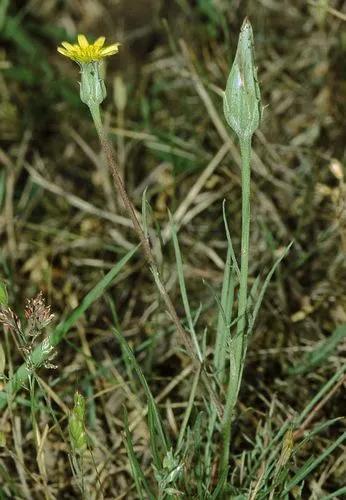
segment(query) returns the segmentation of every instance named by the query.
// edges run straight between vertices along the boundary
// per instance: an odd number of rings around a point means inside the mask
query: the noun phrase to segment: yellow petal
[[[107,56],[115,54],[119,51],[119,43],[111,45],[110,46],[103,49],[100,52],[102,56]]]
[[[57,51],[61,54],[65,56],[70,57],[69,52],[63,48],[61,47],[57,47]]]
[[[113,49],[115,50],[104,52],[105,53],[101,53],[101,57],[106,57],[114,55],[118,53],[118,50],[117,50]]]
[[[89,45],[88,41],[85,36],[86,35],[80,34],[78,36],[78,42],[80,47],[83,48],[87,48]]]
[[[105,42],[105,37],[103,36],[101,37],[100,37],[94,42],[94,46],[98,48],[104,47],[103,46]]]
[[[85,52],[81,49],[74,51],[73,55],[78,59],[84,60],[83,59],[85,55]]]
[[[65,41],[60,44],[66,49],[69,50],[73,50],[73,45]]]

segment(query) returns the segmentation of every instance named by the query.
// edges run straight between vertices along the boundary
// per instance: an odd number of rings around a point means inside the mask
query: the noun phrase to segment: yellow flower
[[[104,47],[105,37],[100,37],[92,44],[90,44],[84,34],[78,34],[78,44],[71,44],[65,41],[61,43],[62,47],[57,48],[59,53],[79,63],[89,63],[101,60],[102,58],[116,54],[119,49],[119,43],[113,44],[107,47]]]

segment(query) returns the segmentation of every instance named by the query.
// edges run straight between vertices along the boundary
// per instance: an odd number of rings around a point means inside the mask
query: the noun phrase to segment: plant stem
[[[221,417],[223,412],[221,405],[210,382],[204,367],[197,355],[192,342],[189,336],[182,326],[173,304],[163,282],[151,248],[149,240],[146,236],[139,222],[134,206],[127,193],[121,177],[111,144],[103,129],[99,106],[89,106],[91,113],[100,141],[101,145],[106,157],[107,163],[113,178],[115,186],[131,219],[135,231],[143,249],[144,255],[148,264],[156,285],[162,298],[168,313],[176,327],[181,343],[191,357],[196,372],[201,371],[201,378],[210,397],[217,410],[218,415]]]
[[[233,412],[237,399],[241,382],[245,337],[247,305],[248,298],[247,293],[248,272],[249,250],[250,220],[250,189],[251,171],[250,167],[251,149],[251,137],[240,139],[240,146],[242,162],[242,221],[241,254],[240,281],[238,300],[238,318],[236,334],[232,340],[230,362],[230,371],[222,429],[223,448],[220,465],[221,474],[229,465],[229,459],[231,435],[231,429]]]
[[[247,138],[240,139],[240,144],[242,163],[242,222],[241,253],[240,282],[238,301],[238,320],[236,334],[234,341],[234,349],[235,355],[236,371],[239,378],[241,371],[241,366],[243,359],[243,353],[246,323],[247,305],[247,292],[248,272],[249,250],[250,220],[250,190],[251,170],[250,166],[251,150],[251,136]]]

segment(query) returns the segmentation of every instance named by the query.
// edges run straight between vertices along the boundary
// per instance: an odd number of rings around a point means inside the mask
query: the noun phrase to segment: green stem
[[[240,376],[243,353],[244,342],[246,322],[247,304],[247,291],[248,273],[249,251],[250,221],[250,190],[251,170],[250,166],[251,150],[251,137],[240,140],[240,144],[242,163],[242,228],[241,251],[240,283],[238,301],[238,319],[236,335],[234,342],[234,346],[236,369],[238,376]]]
[[[222,408],[219,400],[215,393],[204,366],[197,354],[192,341],[182,325],[162,279],[157,263],[151,248],[150,242],[143,230],[139,222],[134,205],[128,195],[122,179],[119,170],[110,141],[103,129],[99,105],[88,105],[100,140],[101,146],[105,154],[108,166],[113,178],[115,187],[120,195],[128,214],[131,219],[134,229],[140,241],[143,251],[156,285],[165,305],[167,311],[176,327],[181,342],[190,356],[195,368],[195,372],[201,371],[201,379],[219,416],[222,417]]]
[[[103,133],[102,121],[100,111],[100,106],[96,104],[97,105],[90,105],[89,107],[93,120],[96,129],[99,137],[101,138],[101,137]]]
[[[195,374],[187,406],[182,424],[180,430],[177,445],[177,450],[181,450],[185,437],[185,433],[189,420],[193,407],[197,389],[198,384],[200,375],[200,368]],[[216,410],[215,413],[216,415]]]
[[[231,349],[230,372],[222,430],[223,444],[223,448],[220,465],[220,472],[222,472],[229,466],[229,459],[231,435],[231,428],[233,412],[237,399],[240,387],[242,370],[245,335],[247,306],[248,298],[247,293],[249,250],[250,222],[250,189],[251,171],[250,167],[251,149],[251,136],[249,137],[240,139],[240,144],[242,163],[242,222],[241,255],[240,282],[238,301],[238,318],[236,334],[232,341]]]

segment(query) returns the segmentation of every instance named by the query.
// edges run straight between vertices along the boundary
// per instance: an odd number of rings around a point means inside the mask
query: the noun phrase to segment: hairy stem
[[[241,254],[240,281],[238,300],[238,317],[236,335],[232,340],[230,362],[230,375],[227,389],[226,402],[222,426],[223,448],[220,466],[221,473],[228,467],[229,461],[231,434],[232,418],[240,387],[244,361],[243,357],[246,333],[246,320],[248,297],[247,291],[248,275],[249,249],[250,223],[250,189],[251,171],[250,167],[251,149],[251,137],[249,138],[240,140],[240,144],[242,163],[242,221]]]
[[[143,249],[144,255],[153,276],[154,280],[167,311],[175,326],[181,343],[185,348],[188,354],[190,355],[196,371],[201,371],[201,378],[207,391],[221,418],[222,412],[223,414],[221,405],[213,389],[202,362],[199,360],[192,342],[189,336],[182,326],[173,304],[160,275],[159,269],[152,251],[149,240],[145,235],[136,214],[135,208],[127,193],[126,189],[123,183],[110,141],[104,131],[101,119],[99,106],[90,106],[91,114],[100,140],[101,146],[105,154],[108,166],[110,170],[116,188],[131,219],[135,231]]]
[[[249,254],[250,217],[250,187],[251,171],[250,167],[251,149],[251,138],[240,140],[240,145],[242,161],[242,223],[241,254],[240,281],[238,301],[238,320],[236,334],[234,341],[234,348],[236,368],[237,375],[241,374],[241,366],[243,359],[245,332],[246,325],[247,303],[248,298],[247,295],[248,270]]]

